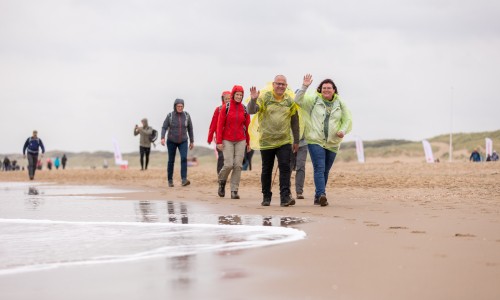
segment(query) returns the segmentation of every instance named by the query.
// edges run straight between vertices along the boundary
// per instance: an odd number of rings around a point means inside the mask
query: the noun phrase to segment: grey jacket
[[[188,140],[188,134],[189,136],[190,143],[194,143],[193,127],[190,115],[185,111],[178,113],[175,108],[177,104],[184,104],[184,99],[176,99],[174,102],[174,110],[168,114],[162,126],[161,139],[164,139],[167,133],[167,140],[176,143],[182,143]]]
[[[150,137],[152,133],[153,129],[152,127],[148,126],[147,118],[142,120],[145,123],[143,127],[134,128],[134,136],[136,136],[140,134],[140,146],[143,147],[150,148],[151,146],[151,142]]]

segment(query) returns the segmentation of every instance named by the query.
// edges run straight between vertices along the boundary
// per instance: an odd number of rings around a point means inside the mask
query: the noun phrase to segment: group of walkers
[[[218,195],[224,198],[227,179],[231,173],[231,199],[239,199],[238,191],[244,154],[252,149],[260,149],[262,162],[261,182],[263,198],[261,206],[270,206],[272,198],[272,182],[274,162],[277,158],[279,173],[280,205],[285,207],[294,205],[295,201],[291,193],[291,171],[294,164],[297,171],[296,186],[297,198],[302,200],[305,164],[308,149],[313,163],[315,188],[314,205],[327,206],[326,187],[330,170],[333,164],[342,139],[351,129],[351,113],[339,96],[335,83],[330,79],[323,80],[314,93],[305,93],[313,81],[311,74],[305,74],[302,86],[296,94],[288,88],[287,79],[284,75],[276,75],[271,86],[260,91],[254,85],[250,89],[250,100],[247,108],[242,102],[244,95],[244,88],[236,84],[231,91],[222,92],[222,104],[215,109],[209,131],[208,144],[212,142],[214,133],[219,157],[217,166],[218,176]],[[250,114],[256,115],[250,124]]]

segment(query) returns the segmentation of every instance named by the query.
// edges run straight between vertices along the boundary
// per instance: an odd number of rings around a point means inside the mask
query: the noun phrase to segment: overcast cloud
[[[138,151],[138,138],[132,135],[133,127],[145,116],[154,128],[160,130],[165,117],[172,109],[174,98],[183,98],[192,117],[195,130],[195,145],[206,145],[207,131],[215,106],[219,105],[221,92],[237,84],[243,85],[247,95],[251,84],[261,88],[277,74],[286,74],[291,89],[299,88],[304,74],[313,73],[315,87],[324,78],[332,78],[353,114],[353,130],[348,140],[358,136],[365,140],[384,139],[420,140],[449,132],[452,126],[454,132],[490,131],[500,129],[500,104],[497,91],[500,72],[500,1],[385,0],[381,1],[228,1],[43,1],[1,0],[0,5],[0,64],[1,138],[0,153],[18,153],[33,129],[37,129],[48,150],[83,151],[112,150],[111,138],[117,137],[123,152]]]

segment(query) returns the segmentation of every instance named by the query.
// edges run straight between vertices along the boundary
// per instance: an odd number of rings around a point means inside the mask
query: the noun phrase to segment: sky
[[[207,133],[214,109],[220,102],[221,93],[237,84],[245,87],[245,99],[251,86],[263,87],[278,74],[285,75],[292,90],[300,88],[303,76],[310,72],[313,76],[312,89],[324,78],[334,79],[340,95],[353,114],[353,129],[345,140],[406,139],[416,141],[451,132],[491,131],[500,129],[500,101],[497,91],[500,71],[500,0],[380,0],[240,1],[220,0],[202,1],[140,0],[136,1],[116,0],[0,0],[0,153],[21,153],[24,142],[36,128],[48,151],[113,151],[112,139],[117,138],[122,152],[138,151],[139,138],[133,136],[133,128],[144,117],[148,118],[150,125],[159,131],[176,98],[182,98],[193,120],[195,145],[207,146]]]

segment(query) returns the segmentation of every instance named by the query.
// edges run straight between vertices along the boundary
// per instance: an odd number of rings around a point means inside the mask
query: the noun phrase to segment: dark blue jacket
[[[38,154],[40,148],[42,149],[42,153],[45,153],[45,149],[42,140],[38,138],[29,137],[26,141],[23,148],[23,155],[27,154],[26,153],[26,149],[30,154]]]

